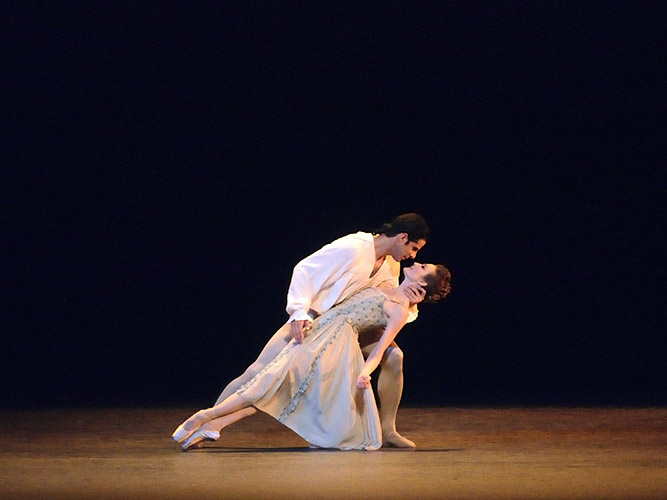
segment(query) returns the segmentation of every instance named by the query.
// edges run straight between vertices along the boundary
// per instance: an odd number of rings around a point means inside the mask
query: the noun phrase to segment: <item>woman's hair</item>
[[[451,292],[451,272],[444,266],[438,264],[434,273],[428,275],[423,279],[427,282],[425,288],[426,295],[423,301],[425,303],[434,303],[446,297]]]
[[[428,240],[430,236],[430,230],[423,218],[419,214],[413,213],[405,213],[394,218],[390,223],[386,223],[380,228],[374,231],[375,234],[384,234],[385,236],[392,237],[400,233],[407,233],[409,241],[416,242],[421,239]]]

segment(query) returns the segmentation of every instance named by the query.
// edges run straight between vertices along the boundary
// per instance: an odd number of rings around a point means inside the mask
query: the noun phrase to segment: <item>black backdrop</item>
[[[284,319],[285,296],[293,264],[328,241],[352,231],[372,228],[404,211],[424,214],[434,235],[418,259],[448,264],[454,276],[453,294],[445,303],[423,308],[419,321],[406,327],[397,340],[406,354],[405,403],[434,405],[543,404],[664,404],[664,195],[664,128],[659,125],[664,98],[658,74],[665,57],[657,49],[661,34],[657,3],[477,2],[384,2],[361,6],[353,2],[95,3],[36,4],[17,1],[3,9],[6,69],[2,84],[5,164],[2,353],[7,378],[0,398],[4,407],[140,405],[206,405],[214,400],[220,388],[250,362]]]

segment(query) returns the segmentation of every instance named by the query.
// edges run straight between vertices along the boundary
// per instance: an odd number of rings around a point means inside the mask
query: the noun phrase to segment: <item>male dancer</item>
[[[280,352],[291,339],[300,343],[308,331],[312,320],[357,291],[368,287],[391,288],[398,286],[399,262],[409,258],[415,258],[417,253],[425,244],[430,235],[430,230],[421,216],[413,212],[397,216],[391,223],[386,223],[374,233],[357,232],[338,239],[300,261],[294,269],[288,292],[286,309],[291,318],[270,339],[255,362],[239,377],[230,382],[224,389],[214,404],[218,404],[250,380]],[[395,343],[385,354],[381,363],[381,374],[378,380],[379,411],[383,434],[383,446],[414,447],[414,443],[396,432],[395,420],[402,393],[403,381],[402,363],[403,355]],[[221,428],[257,412],[252,406],[205,424],[181,446],[185,450],[196,448],[204,441],[217,439]],[[412,289],[411,303],[422,301],[424,291],[417,287]],[[363,351],[371,350],[376,339],[372,337],[362,345]],[[414,310],[410,321],[417,317]]]

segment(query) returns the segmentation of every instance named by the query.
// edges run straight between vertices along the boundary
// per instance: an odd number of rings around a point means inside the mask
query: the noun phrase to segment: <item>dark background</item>
[[[212,403],[223,385],[247,366],[286,317],[283,306],[292,269],[298,260],[341,234],[374,228],[401,212],[417,211],[426,218],[434,234],[418,260],[446,263],[454,275],[453,294],[443,304],[422,307],[420,318],[397,338],[406,355],[405,405],[665,405],[667,392],[664,379],[665,341],[664,183],[659,171],[664,165],[664,53],[658,50],[663,27],[657,2],[396,2],[363,4],[355,2],[128,2],[8,3],[3,8],[3,160],[2,359],[5,376],[0,402],[5,407],[140,405],[201,406]]]

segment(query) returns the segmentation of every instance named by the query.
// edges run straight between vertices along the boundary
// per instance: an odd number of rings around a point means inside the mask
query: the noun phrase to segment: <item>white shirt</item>
[[[378,287],[383,286],[394,287],[398,286],[398,276],[400,272],[400,266],[391,256],[387,256],[377,273],[371,277],[376,260],[373,235],[365,232],[358,232],[337,239],[299,262],[294,269],[288,292],[286,309],[291,321],[312,319],[307,313],[311,309],[321,314],[359,290],[370,287]]]

